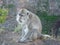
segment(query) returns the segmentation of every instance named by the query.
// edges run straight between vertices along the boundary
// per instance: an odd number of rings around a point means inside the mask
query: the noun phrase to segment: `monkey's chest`
[[[24,32],[28,32],[28,26],[26,25],[24,26],[23,26],[22,30],[24,30]]]

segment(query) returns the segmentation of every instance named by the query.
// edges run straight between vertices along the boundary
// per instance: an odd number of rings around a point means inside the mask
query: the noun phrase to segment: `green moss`
[[[37,11],[37,15],[38,15],[42,22],[43,27],[42,32],[42,33],[46,34],[50,34],[51,32],[50,31],[52,27],[54,22],[59,19],[60,19],[60,16],[52,16],[54,15],[49,16],[47,12],[45,12]]]
[[[36,14],[40,17],[44,17],[48,15],[46,11],[41,12],[41,11],[38,10]]]
[[[8,10],[6,9],[0,9],[0,23],[4,23],[6,19],[8,12]]]
[[[9,4],[8,7],[9,8],[13,8],[15,6],[13,4]]]

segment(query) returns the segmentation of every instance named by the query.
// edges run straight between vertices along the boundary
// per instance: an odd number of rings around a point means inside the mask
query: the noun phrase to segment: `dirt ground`
[[[0,33],[0,45],[60,45],[60,41],[49,39],[43,40],[39,40],[39,39],[32,42],[22,43],[15,42],[19,39],[19,35],[18,34],[6,31],[7,32],[4,32]]]

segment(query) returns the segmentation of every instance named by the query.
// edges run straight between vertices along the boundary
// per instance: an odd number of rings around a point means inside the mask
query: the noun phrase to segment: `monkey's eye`
[[[20,14],[18,15],[22,16],[24,15]]]

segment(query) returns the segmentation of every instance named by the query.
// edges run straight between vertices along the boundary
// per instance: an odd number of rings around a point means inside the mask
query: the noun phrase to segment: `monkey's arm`
[[[21,23],[19,20],[20,16],[18,14],[16,17],[16,22],[17,20],[18,24],[22,24]]]
[[[26,37],[29,31],[28,26],[27,25],[23,27],[22,32],[21,38],[20,41],[22,42],[26,40],[27,38]]]

